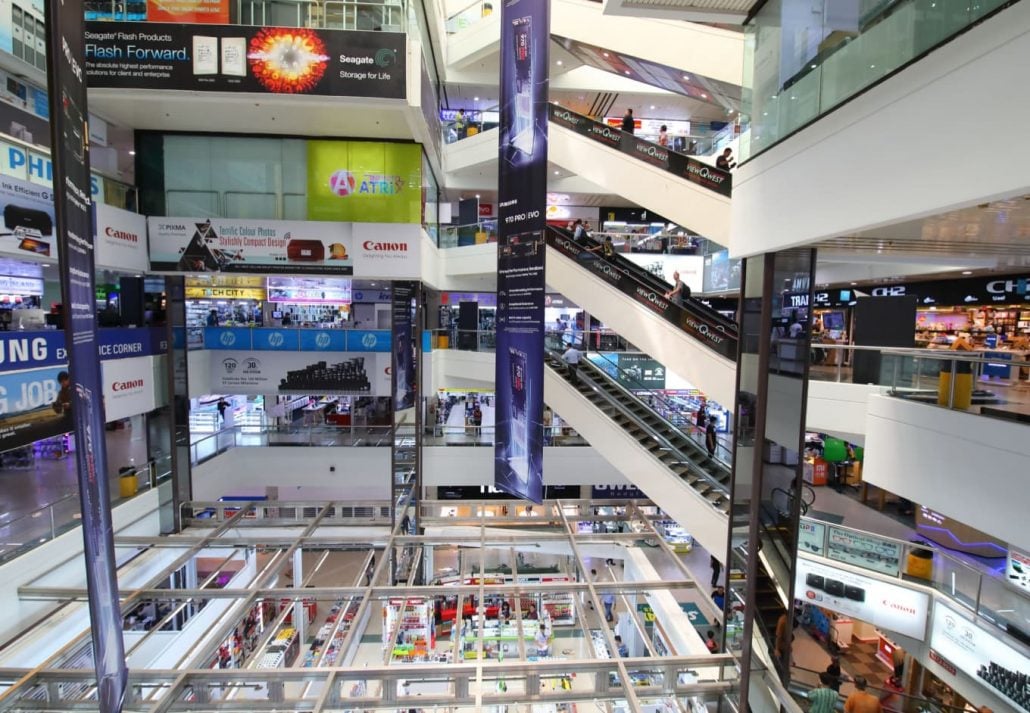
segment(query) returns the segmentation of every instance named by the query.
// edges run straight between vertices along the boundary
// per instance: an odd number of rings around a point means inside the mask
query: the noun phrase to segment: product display
[[[1030,710],[1030,675],[1010,670],[992,661],[988,664],[980,667],[977,672],[977,676],[987,682],[993,687],[1026,710]]]
[[[300,370],[288,371],[286,377],[280,381],[279,392],[329,392],[336,393],[343,392],[370,393],[371,385],[365,370],[364,357],[356,357],[330,366],[323,360]]]

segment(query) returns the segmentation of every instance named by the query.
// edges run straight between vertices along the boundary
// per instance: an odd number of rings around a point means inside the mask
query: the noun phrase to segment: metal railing
[[[307,424],[302,423],[282,425],[249,425],[231,426],[201,437],[191,442],[190,447],[191,464],[197,465],[237,447],[302,446],[325,447],[390,447],[393,435],[393,427],[381,425],[333,425],[309,420]],[[321,409],[315,415],[321,416]]]
[[[1005,407],[1005,400],[984,388],[991,386],[1030,386],[1030,361],[1003,350],[986,350],[975,352],[912,348],[908,349],[871,347],[842,344],[812,343],[811,348],[809,378],[816,381],[871,384],[883,387],[888,395],[940,406],[950,409],[967,410],[973,406],[978,406],[980,415],[1030,422],[1030,408],[1021,411]]]
[[[485,243],[497,243],[497,219],[486,219],[475,223],[456,225],[441,225],[437,243],[439,248],[452,248]]]

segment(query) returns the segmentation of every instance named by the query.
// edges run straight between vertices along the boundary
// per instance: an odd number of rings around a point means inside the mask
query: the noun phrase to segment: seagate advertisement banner
[[[325,30],[305,28],[170,24],[89,22],[85,33],[86,71],[90,88],[103,88],[267,93],[405,99],[406,37],[405,33]]]
[[[510,0],[503,5],[501,20],[501,47],[498,227],[496,386],[495,486],[511,494],[540,503],[543,495],[543,377],[545,282],[545,250],[547,163],[547,106],[549,51],[549,3],[545,0]]]
[[[115,565],[103,412],[101,371],[97,353],[95,306],[93,218],[91,211],[91,188],[85,75],[84,18],[81,3],[47,0],[46,9],[48,85],[57,245],[59,254],[62,301],[65,306],[65,333],[69,360],[70,382],[62,384],[54,410],[73,414],[86,576],[97,687],[97,700],[100,713],[118,713],[123,707],[127,677]]]
[[[393,356],[392,373],[394,380],[393,398],[395,412],[414,407],[416,398],[416,384],[417,342],[414,331],[416,322],[418,284],[413,282],[395,281],[392,286],[392,348],[391,352]]]
[[[730,173],[711,165],[628,133],[576,113],[557,105],[549,105],[550,119],[558,125],[576,132],[608,147],[617,149],[649,164],[724,196],[731,195],[732,178]]]
[[[587,249],[558,231],[550,230],[546,241],[549,245],[590,271],[597,277],[637,301],[662,318],[674,324],[720,355],[736,360],[737,338],[727,330],[725,325],[717,321],[713,317],[692,309],[685,308],[665,298],[663,293],[642,284],[614,263],[606,260],[593,258],[588,260],[578,259]]]

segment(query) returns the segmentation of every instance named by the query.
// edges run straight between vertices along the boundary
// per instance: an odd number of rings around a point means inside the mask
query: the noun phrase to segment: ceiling
[[[758,5],[760,0],[604,0],[604,14],[608,15],[644,17],[660,19],[676,19],[697,22],[740,24],[745,20],[754,6]]]

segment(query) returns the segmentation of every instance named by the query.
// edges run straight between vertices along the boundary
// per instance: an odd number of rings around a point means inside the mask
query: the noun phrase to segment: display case
[[[401,662],[417,662],[429,660],[430,654],[435,647],[435,629],[433,619],[433,607],[431,601],[422,598],[400,599],[389,599],[383,610],[383,647],[392,647],[392,659]]]
[[[266,669],[288,667],[292,666],[299,652],[299,639],[296,629],[289,627],[283,627],[268,644],[256,664],[256,668]]]

